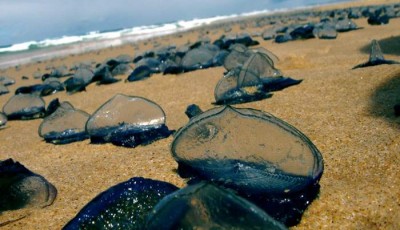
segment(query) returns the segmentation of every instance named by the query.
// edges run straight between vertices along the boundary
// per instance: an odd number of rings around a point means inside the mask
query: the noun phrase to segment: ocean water
[[[50,47],[54,47],[83,42],[90,42],[85,48],[90,50],[112,45],[117,45],[154,36],[172,33],[211,23],[219,20],[242,15],[271,12],[347,1],[345,0],[218,0],[117,0],[112,1],[104,0],[13,0],[0,0],[0,57],[12,53]],[[0,61],[0,65],[4,65],[4,61]]]

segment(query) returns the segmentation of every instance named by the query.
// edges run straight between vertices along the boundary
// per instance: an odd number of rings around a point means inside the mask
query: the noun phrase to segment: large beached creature
[[[240,195],[262,207],[268,214],[288,225],[294,225],[300,221],[301,215],[308,205],[317,195],[319,188],[318,182],[322,175],[323,169],[323,161],[322,156],[318,150],[306,136],[294,127],[270,114],[255,109],[236,109],[229,106],[224,106],[209,110],[192,118],[189,123],[178,131],[171,146],[171,151],[174,158],[178,163],[178,171],[181,176],[191,178],[195,180],[205,180],[237,191]]]

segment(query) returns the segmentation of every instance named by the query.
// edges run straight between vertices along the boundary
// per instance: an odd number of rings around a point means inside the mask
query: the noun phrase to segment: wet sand
[[[400,65],[384,65],[354,70],[350,68],[367,60],[369,46],[372,38],[379,41],[387,59],[400,61],[400,18],[392,19],[388,25],[369,26],[365,18],[354,21],[365,29],[339,34],[336,40],[309,39],[279,44],[257,38],[261,45],[280,57],[277,66],[287,76],[304,81],[300,84],[274,93],[272,98],[236,106],[263,110],[283,119],[305,133],[320,150],[324,158],[325,170],[320,182],[321,190],[319,197],[312,203],[304,214],[301,223],[294,229],[400,229],[400,117],[394,117],[393,105],[400,103]],[[37,133],[41,120],[26,121],[9,121],[6,128],[0,131],[0,159],[13,158],[31,170],[43,176],[57,187],[58,195],[54,203],[46,208],[30,211],[29,216],[1,227],[5,229],[59,229],[75,216],[80,209],[99,193],[112,186],[133,177],[143,177],[170,182],[180,187],[186,184],[176,173],[177,166],[170,153],[170,147],[173,137],[157,141],[149,145],[132,148],[124,148],[111,145],[91,145],[88,140],[65,145],[46,144]],[[47,103],[55,98],[72,103],[76,108],[92,113],[102,104],[117,93],[145,97],[159,104],[166,112],[168,128],[177,130],[189,121],[184,112],[187,106],[194,103],[206,110],[214,107],[214,87],[223,74],[223,67],[219,67],[176,75],[164,75],[157,74],[146,80],[131,83],[119,82],[115,84],[98,86],[91,83],[86,91],[70,95],[62,92],[44,98]],[[142,51],[153,49],[153,44],[175,44],[179,46],[189,41],[194,42],[205,30],[199,29],[190,32],[163,37],[140,43],[136,46],[128,45],[21,66],[0,71],[0,75],[4,74],[16,79],[18,84],[8,87],[12,93],[19,86],[40,83],[31,76],[38,68],[44,73],[46,65],[58,66],[64,64],[70,66],[75,62],[92,60],[98,62],[122,54],[133,55]],[[209,37],[214,40],[224,33],[223,28],[207,29]],[[0,221],[15,219],[26,211],[1,214]],[[1,107],[11,97],[11,93],[0,97]],[[385,3],[395,1],[367,1],[350,4]],[[235,24],[233,31],[244,32]],[[20,80],[23,75],[28,76],[30,80]],[[126,79],[127,75],[118,78]]]

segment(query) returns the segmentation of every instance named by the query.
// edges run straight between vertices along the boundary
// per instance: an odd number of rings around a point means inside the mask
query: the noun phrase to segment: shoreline
[[[241,108],[253,108],[273,114],[299,129],[317,146],[324,158],[325,169],[320,182],[321,188],[319,196],[306,210],[299,225],[292,229],[396,229],[400,228],[400,134],[400,118],[393,115],[393,105],[400,102],[400,65],[383,65],[361,69],[351,70],[353,66],[365,62],[370,54],[366,53],[372,39],[379,40],[386,59],[400,61],[399,37],[400,18],[393,18],[387,25],[369,26],[365,18],[354,20],[363,29],[340,34],[335,40],[310,39],[292,41],[280,44],[257,37],[261,47],[269,50],[280,58],[277,67],[287,76],[303,80],[301,84],[274,93],[271,98],[234,106]],[[30,170],[43,176],[57,188],[58,195],[52,206],[30,211],[27,217],[0,227],[4,229],[60,229],[77,214],[79,210],[101,192],[132,177],[142,177],[169,182],[183,188],[187,182],[176,174],[177,164],[171,156],[170,147],[173,137],[157,141],[149,145],[132,148],[122,148],[110,144],[98,145],[90,144],[89,140],[63,145],[53,145],[44,142],[37,134],[41,119],[26,121],[9,121],[5,129],[0,130],[0,159],[14,158]],[[105,102],[117,93],[145,97],[159,104],[166,113],[168,128],[177,130],[189,121],[184,112],[188,104],[198,104],[204,111],[213,108],[215,86],[225,71],[222,66],[174,75],[157,74],[145,80],[129,83],[123,82],[129,73],[119,77],[122,81],[109,85],[90,84],[85,91],[69,95],[64,91],[43,98],[47,104],[53,99],[58,98],[62,101],[68,101],[76,108],[92,114]],[[200,28],[141,41],[134,44],[128,44],[56,58],[0,69],[0,74],[15,78],[17,84],[9,86],[10,94],[0,95],[0,106],[4,105],[18,87],[36,84],[42,81],[31,76],[36,70],[45,73],[48,66],[69,66],[85,61],[99,63],[122,54],[135,55],[165,45],[182,45],[199,40],[206,35],[213,41],[226,33],[223,26],[230,25],[233,33],[250,32],[255,28],[240,29],[240,23],[252,24],[257,19],[248,18]],[[368,1],[335,4],[336,9],[372,4],[396,3],[396,1]],[[0,221],[18,219],[25,211],[17,211],[0,214]],[[22,80],[22,76],[28,76],[28,80]]]
[[[58,45],[52,45],[44,47],[39,47],[32,50],[31,49],[12,52],[6,52],[0,53],[0,70],[14,66],[18,66],[35,62],[41,62],[55,58],[62,58],[71,55],[76,55],[98,51],[112,47],[138,44],[147,40],[155,39],[173,35],[178,35],[196,30],[202,30],[213,29],[224,26],[237,23],[258,20],[262,18],[286,17],[311,12],[322,12],[339,8],[347,8],[359,6],[357,3],[362,1],[345,1],[341,3],[334,3],[322,5],[308,6],[291,9],[280,9],[272,11],[251,13],[237,15],[217,16],[207,19],[198,19],[201,21],[213,19],[211,22],[206,22],[196,26],[187,28],[180,28],[178,27],[173,30],[167,30],[159,32],[155,34],[147,33],[123,35],[123,32],[116,38],[98,38],[86,41],[81,41]],[[371,4],[364,2],[361,6],[386,5],[377,3],[373,1],[366,1]],[[168,26],[179,22],[162,24],[161,26]],[[154,27],[155,25],[149,26],[142,26],[146,28]],[[222,17],[221,20],[216,18]]]

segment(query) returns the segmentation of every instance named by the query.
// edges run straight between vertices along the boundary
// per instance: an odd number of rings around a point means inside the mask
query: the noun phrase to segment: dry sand
[[[275,93],[272,98],[237,106],[266,111],[292,124],[308,136],[324,155],[325,170],[321,180],[321,191],[319,196],[307,209],[297,229],[400,229],[400,118],[394,116],[393,106],[400,101],[400,65],[387,65],[351,70],[352,66],[368,60],[368,48],[372,38],[380,41],[386,58],[400,61],[400,18],[391,20],[388,25],[369,26],[364,18],[355,22],[364,29],[340,34],[336,40],[320,40],[316,39],[296,41],[280,44],[258,38],[262,46],[276,54],[280,60],[278,66],[286,76],[305,80],[300,84]],[[59,229],[78,213],[80,209],[99,193],[116,184],[138,176],[166,181],[182,187],[186,184],[175,172],[177,166],[170,153],[171,137],[148,145],[135,148],[124,148],[111,145],[91,145],[88,140],[66,145],[54,145],[45,143],[36,133],[41,120],[10,121],[7,128],[0,131],[0,159],[13,158],[47,179],[58,188],[58,196],[51,206],[33,211],[27,217],[2,227],[6,229]],[[225,70],[221,67],[187,73],[180,75],[155,75],[147,80],[131,83],[122,82],[105,86],[90,85],[85,92],[68,95],[62,92],[44,98],[47,103],[54,98],[70,102],[77,108],[92,113],[107,100],[117,93],[146,97],[158,103],[166,112],[169,129],[178,129],[188,122],[184,112],[188,104],[197,103],[203,110],[212,108],[214,87]],[[44,71],[46,65],[70,65],[76,61],[93,60],[100,62],[120,54],[134,54],[141,51],[152,49],[154,41],[138,44],[139,50],[129,45],[22,66],[19,71],[12,67],[0,73],[17,78],[17,84],[8,88],[13,92],[17,87],[40,82],[32,78],[32,73],[39,68]],[[199,31],[191,31],[180,36],[174,35],[156,39],[158,43],[179,45],[189,41],[196,41]],[[16,218],[21,212],[4,213],[0,219]],[[223,34],[223,30],[210,30],[209,36],[214,39]],[[11,95],[0,95],[0,105],[4,105]],[[23,75],[29,76],[31,80],[20,80]]]

